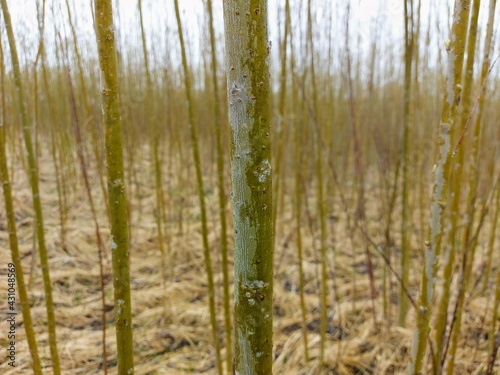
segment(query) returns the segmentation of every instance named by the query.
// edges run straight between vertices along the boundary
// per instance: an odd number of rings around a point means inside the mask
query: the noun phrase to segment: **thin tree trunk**
[[[214,285],[212,264],[208,239],[207,214],[204,193],[205,195],[202,173],[201,160],[199,151],[197,130],[195,124],[194,103],[191,90],[192,90],[190,74],[188,69],[185,45],[184,41],[179,9],[178,0],[174,0],[176,18],[179,34],[179,39],[181,50],[186,96],[188,106],[189,126],[198,189],[198,194],[201,214],[202,234],[203,245],[208,287],[210,317],[212,329],[213,342],[215,349],[217,370],[219,374],[223,373],[222,363],[220,355],[220,342],[217,328],[215,304],[215,289]]]
[[[311,86],[312,90],[311,96],[312,100],[312,117],[315,129],[314,134],[314,147],[316,151],[316,158],[315,169],[317,180],[317,205],[320,227],[320,297],[321,314],[320,331],[320,365],[324,365],[325,350],[327,342],[326,332],[327,334],[328,292],[327,252],[327,241],[326,212],[324,192],[323,151],[322,143],[323,141],[318,118],[319,114],[318,103],[318,89],[316,83],[316,78],[314,48],[312,12],[311,5],[311,0],[308,0],[307,19],[307,43],[310,49]]]
[[[219,210],[221,229],[220,237],[221,239],[221,246],[223,281],[224,315],[226,338],[226,365],[227,373],[230,374],[232,369],[232,339],[231,316],[229,281],[228,258],[227,230],[226,209],[226,196],[224,180],[224,155],[222,135],[223,122],[220,113],[220,101],[219,88],[217,76],[217,65],[214,23],[212,5],[212,0],[208,0],[207,3],[209,19],[210,40],[211,48],[212,81],[214,93],[214,116],[216,135],[217,159],[217,173],[219,189]]]
[[[59,356],[57,346],[56,327],[53,304],[52,290],[48,262],[48,257],[45,240],[45,234],[42,207],[40,195],[38,171],[31,133],[32,129],[28,116],[28,112],[26,106],[21,74],[19,61],[13,31],[11,19],[6,0],[1,0],[2,9],[10,47],[15,84],[17,91],[22,123],[23,131],[29,168],[29,178],[32,191],[33,204],[35,212],[36,224],[36,234],[38,242],[46,303],[48,332],[49,336],[49,343],[54,375],[60,375],[60,367]]]
[[[79,162],[90,207],[94,226],[97,244],[98,256],[100,275],[100,284],[101,304],[102,310],[101,314],[102,336],[103,360],[102,365],[105,375],[107,374],[107,368],[106,327],[106,315],[105,292],[104,269],[103,265],[104,253],[104,245],[102,238],[96,210],[92,193],[90,178],[88,174],[88,170],[81,131],[80,123],[78,117],[73,87],[69,70],[69,65],[66,60],[66,71],[69,95],[71,117],[74,127],[77,151],[77,155]]]
[[[443,367],[445,358],[447,358],[447,374],[452,375],[454,371],[454,359],[459,333],[456,329],[461,327],[462,309],[469,278],[467,263],[473,262],[475,246],[465,242],[461,243],[463,261],[460,280],[463,284],[459,288],[457,316],[453,318],[456,323],[451,327],[452,331],[447,339],[452,341],[449,353],[443,352],[444,338],[448,319],[447,314],[451,293],[452,277],[458,245],[460,238],[461,215],[460,206],[462,195],[462,182],[465,165],[465,144],[461,144],[456,155],[452,173],[453,187],[453,196],[451,200],[450,215],[451,227],[448,233],[448,252],[445,256],[446,262],[444,272],[443,292],[438,311],[438,316],[436,320],[436,361],[439,360],[438,372]],[[464,76],[462,80],[463,90],[461,97],[463,105],[458,126],[457,132],[466,127],[472,106],[472,88],[474,79],[473,74],[477,35],[477,24],[480,6],[480,0],[473,0],[472,13],[468,35],[467,50],[467,58]],[[473,223],[469,222],[467,226],[472,227]],[[473,196],[468,196],[473,200]]]
[[[69,0],[66,0],[66,4],[68,19],[73,40],[78,69],[80,80],[80,87],[82,91],[82,95],[85,112],[85,117],[89,119],[86,120],[91,128],[92,143],[100,184],[104,198],[104,201],[106,205],[106,210],[109,221],[110,212],[109,201],[104,176],[104,167],[100,147],[101,143],[98,136],[94,117],[93,117],[89,102],[89,97],[86,83],[84,78],[85,76],[80,51],[78,47],[78,40],[76,31],[74,25],[70,7]]]
[[[160,159],[160,130],[159,125],[154,117],[153,102],[153,84],[150,71],[145,32],[144,27],[142,7],[142,1],[138,0],[138,4],[141,36],[144,64],[146,76],[146,92],[145,96],[146,100],[145,106],[147,114],[147,123],[153,128],[152,135],[152,141],[153,146],[152,157],[154,161],[155,191],[157,211],[156,218],[156,223],[158,234],[158,244],[160,251],[160,257],[161,273],[163,292],[162,301],[163,313],[166,317],[167,295],[167,290],[166,281],[167,277],[166,270],[165,251],[163,229],[164,197],[162,174],[162,165]]]
[[[403,174],[402,179],[402,219],[401,234],[402,238],[401,257],[401,271],[402,285],[400,286],[399,303],[399,311],[398,324],[404,327],[408,308],[408,299],[405,293],[405,288],[408,288],[409,280],[410,255],[409,242],[409,233],[410,226],[408,222],[408,212],[409,178],[408,174],[409,160],[410,115],[411,92],[412,72],[414,33],[414,25],[413,0],[405,0],[404,6],[405,30],[405,70],[404,93],[404,113],[402,159]]]
[[[29,298],[26,287],[19,249],[16,225],[15,213],[13,203],[12,190],[9,178],[7,162],[5,135],[6,131],[4,125],[6,121],[5,93],[4,89],[5,79],[5,71],[3,49],[0,37],[0,77],[2,118],[0,120],[0,181],[3,187],[10,248],[14,271],[10,263],[8,266],[9,275],[8,273],[9,291],[11,282],[17,284],[17,288],[19,296],[28,345],[33,363],[32,364],[34,374],[38,375],[42,375],[41,363],[31,317]],[[11,306],[11,300],[9,294],[8,303],[8,319],[16,308],[13,302]],[[7,345],[7,359],[10,354],[9,345]],[[15,274],[15,278],[11,281],[11,274]]]
[[[354,217],[355,226],[365,230],[366,224],[365,189],[365,178],[363,169],[362,150],[359,134],[358,123],[356,113],[356,105],[354,95],[354,91],[352,75],[350,45],[349,41],[350,11],[350,5],[347,6],[345,41],[347,66],[346,70],[349,98],[349,119],[352,133],[355,179],[357,186],[357,200],[356,209]],[[372,310],[374,324],[376,324],[376,310],[375,301],[377,294],[375,286],[375,281],[372,261],[368,243],[364,235],[363,237],[363,243],[366,261],[367,273],[369,281]],[[359,60],[356,68],[359,68]]]
[[[272,374],[272,330],[273,254],[272,195],[270,107],[269,101],[271,92],[268,61],[269,56],[267,16],[267,0],[223,0],[224,14],[229,111],[229,119],[231,127],[232,183],[232,193],[235,239],[235,372],[240,375],[261,374]]]
[[[486,94],[485,81],[489,72],[491,61],[491,51],[493,44],[493,32],[496,4],[496,0],[490,0],[489,5],[489,16],[487,28],[487,32],[484,44],[484,53],[481,71],[480,91],[478,101],[478,113],[474,124],[471,154],[473,159],[469,173],[469,199],[466,201],[472,202],[471,194],[476,194],[477,190],[477,182],[479,173],[479,148],[481,129],[481,123],[483,116],[484,102]],[[495,208],[487,251],[486,269],[484,275],[482,291],[485,291],[489,281],[491,270],[492,257],[496,231],[499,207],[498,202],[500,191],[497,194]],[[469,203],[471,208],[465,212],[472,218],[473,209],[473,205]],[[466,239],[470,236],[466,233]]]
[[[132,330],[132,322],[130,288],[129,241],[127,202],[125,188],[121,120],[119,112],[118,78],[112,6],[111,0],[95,0],[96,29],[99,57],[102,74],[102,103],[105,127],[105,135],[107,175],[111,225],[111,237],[110,241],[112,253],[115,317],[116,323],[117,359],[118,373],[130,375],[134,374],[134,350]]]
[[[302,234],[301,228],[302,222],[302,191],[301,184],[303,177],[302,172],[301,174],[303,161],[302,154],[301,135],[304,130],[301,119],[296,118],[295,121],[294,141],[295,155],[294,161],[295,171],[295,205],[296,239],[298,261],[299,273],[300,303],[301,307],[302,327],[302,331],[304,346],[305,361],[309,362],[308,334],[307,319],[307,311],[305,301],[305,282],[304,278]],[[299,97],[298,95],[299,89],[294,79],[292,102],[292,108],[299,108]],[[291,71],[293,75],[295,71],[295,55],[293,45],[291,45]],[[290,17],[290,9],[289,0],[286,1],[285,12],[288,20]],[[289,39],[293,38],[291,30]]]
[[[456,0],[451,33],[451,40],[446,47],[448,55],[447,76],[447,88],[443,105],[440,126],[440,138],[436,160],[433,173],[433,193],[431,207],[431,215],[429,227],[429,239],[426,243],[425,262],[422,271],[421,289],[417,314],[417,323],[414,333],[412,345],[412,353],[408,368],[409,375],[419,374],[422,370],[429,330],[429,325],[440,253],[445,220],[445,213],[448,191],[447,185],[450,172],[450,163],[452,136],[460,103],[462,69],[465,46],[470,0]]]

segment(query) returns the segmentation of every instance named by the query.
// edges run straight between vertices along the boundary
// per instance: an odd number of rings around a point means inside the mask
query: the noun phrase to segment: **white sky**
[[[403,22],[403,0],[351,0],[351,32],[353,36],[353,55],[366,55],[375,32],[379,49],[397,54],[402,52]],[[143,13],[147,36],[148,51],[154,51],[153,56],[158,62],[168,58],[176,64],[178,60],[178,43],[173,0],[143,0]],[[345,10],[349,0],[312,0],[314,12],[314,27],[319,39],[315,49],[323,52],[329,49],[325,44],[330,30],[333,34],[332,45],[338,50],[333,53],[338,55],[344,46]],[[19,53],[23,62],[33,63],[37,48],[38,30],[36,12],[36,3],[42,0],[7,0],[13,20]],[[204,0],[179,0],[181,15],[192,66],[200,64],[201,51],[208,41],[205,20]],[[123,53],[131,52],[130,47],[141,48],[137,0],[114,0],[115,20]],[[429,24],[433,25],[433,38],[432,43],[435,49],[443,45],[448,36],[449,12],[453,5],[453,0],[422,0],[421,18],[423,36]],[[69,0],[76,26],[80,48],[92,56],[96,56],[95,36],[92,28],[91,7],[91,0]],[[46,44],[49,57],[54,43],[54,25],[64,35],[69,35],[69,30],[65,0],[46,0]],[[273,45],[272,54],[275,64],[278,58],[279,29],[282,13],[277,10],[284,7],[284,0],[268,0],[270,39]],[[298,38],[301,27],[296,25],[305,25],[307,0],[291,0],[293,31]],[[216,24],[216,31],[219,36],[218,48],[221,56],[223,45],[222,39],[223,27],[222,0],[213,0]],[[485,18],[487,12],[482,11],[480,25],[484,32],[486,23]],[[137,61],[142,56],[135,51],[129,56]],[[489,1],[485,0],[482,5],[485,11]],[[5,33],[2,21],[1,31],[5,37]],[[437,36],[437,26],[441,30]],[[497,21],[500,16],[497,8]]]

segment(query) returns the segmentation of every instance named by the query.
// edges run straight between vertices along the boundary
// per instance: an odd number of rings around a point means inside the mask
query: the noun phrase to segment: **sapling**
[[[447,76],[447,87],[443,104],[440,125],[440,138],[436,160],[433,173],[433,194],[431,206],[431,218],[429,224],[429,238],[426,243],[425,262],[422,271],[421,290],[419,300],[419,307],[417,311],[417,324],[414,332],[411,358],[407,369],[410,375],[418,374],[422,371],[424,357],[427,346],[427,339],[436,279],[438,268],[438,260],[441,253],[441,246],[445,223],[445,210],[448,193],[448,179],[450,174],[452,135],[454,129],[455,119],[459,109],[460,102],[462,69],[470,0],[456,0],[455,4],[451,34],[451,40],[446,46],[448,55]]]
[[[111,232],[110,242],[112,254],[115,316],[116,326],[117,354],[118,374],[134,375],[134,350],[132,330],[132,320],[130,290],[129,239],[127,204],[125,188],[122,139],[122,128],[119,107],[117,59],[115,47],[115,38],[113,20],[112,4],[111,0],[95,0],[96,33],[102,78],[102,105],[104,118],[108,191],[108,195],[110,208]]]
[[[188,108],[189,126],[193,156],[195,166],[199,200],[201,212],[202,236],[202,240],[204,252],[205,266],[207,276],[209,300],[210,322],[211,322],[213,343],[215,347],[216,360],[216,364],[219,375],[223,373],[220,349],[220,341],[218,336],[215,306],[215,291],[212,264],[208,239],[207,213],[206,212],[204,184],[203,182],[201,161],[198,142],[198,136],[195,122],[194,101],[192,97],[192,90],[190,73],[188,67],[187,59],[179,8],[178,0],[174,0],[176,18],[179,35],[179,40],[181,48],[182,64],[184,76],[185,90]]]
[[[48,257],[45,239],[44,219],[40,195],[38,170],[35,151],[33,146],[30,122],[26,105],[20,66],[12,25],[11,19],[6,0],[1,0],[1,4],[10,48],[15,83],[20,110],[25,144],[29,168],[29,177],[32,193],[33,204],[35,212],[36,224],[36,234],[38,242],[38,250],[40,257],[46,303],[48,331],[49,335],[49,342],[53,371],[55,375],[60,375],[60,367],[59,356],[57,346],[56,327],[52,293],[52,286],[48,263]]]
[[[224,155],[222,135],[223,122],[220,112],[220,101],[219,88],[217,76],[217,65],[215,37],[212,0],[208,0],[207,3],[209,22],[211,53],[212,79],[214,103],[214,114],[217,156],[217,177],[219,193],[219,210],[221,230],[220,232],[223,280],[224,315],[226,339],[226,368],[228,375],[231,371],[232,367],[232,352],[233,348],[232,341],[231,313],[230,304],[229,277],[227,229],[226,210],[226,193],[224,177]]]
[[[14,272],[9,263],[8,272],[8,281],[16,284],[16,288],[19,295],[24,327],[32,360],[32,367],[35,375],[42,375],[41,363],[34,331],[30,309],[30,303],[25,282],[18,241],[16,221],[12,193],[12,189],[10,181],[7,162],[5,134],[6,111],[5,94],[5,70],[2,40],[0,36],[0,74],[1,100],[2,118],[0,118],[0,182],[3,188],[5,206],[5,210],[7,218],[8,234],[12,260],[14,267]],[[9,313],[12,311],[10,307],[15,307],[8,298]],[[15,279],[11,276],[15,273]],[[10,346],[10,339],[8,343]]]
[[[232,195],[235,242],[235,276],[234,287],[235,333],[234,374],[272,374],[273,348],[272,330],[273,324],[273,263],[272,182],[270,108],[269,47],[267,19],[268,0],[224,0],[223,5],[226,48],[226,62],[229,120],[231,128],[231,153]]]

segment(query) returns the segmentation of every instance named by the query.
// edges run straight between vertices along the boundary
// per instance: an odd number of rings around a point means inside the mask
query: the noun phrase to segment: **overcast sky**
[[[375,37],[380,48],[385,51],[395,49],[397,54],[402,51],[403,23],[403,0],[351,0],[351,34],[355,41],[353,48],[355,54],[368,54],[370,44]],[[168,58],[175,63],[178,55],[178,41],[175,36],[177,32],[173,0],[142,0],[148,47],[158,61]],[[316,50],[328,50],[322,43],[328,36],[328,30],[332,31],[333,45],[340,50],[344,44],[345,12],[349,0],[312,0],[314,24],[318,39]],[[8,0],[14,25],[16,38],[22,61],[32,63],[36,55],[38,35],[36,4],[39,0]],[[183,25],[192,65],[200,64],[200,52],[208,42],[206,29],[205,0],[179,0]],[[139,18],[137,0],[114,0],[115,20],[123,53],[140,48]],[[434,49],[442,48],[449,32],[449,14],[453,5],[453,0],[422,0],[421,20],[423,34],[429,24],[433,25],[432,44]],[[69,0],[77,30],[79,46],[89,56],[96,56],[95,36],[92,27],[91,0]],[[46,0],[46,43],[49,56],[54,42],[54,30],[56,29],[64,35],[70,35],[65,0]],[[269,37],[273,45],[272,54],[275,64],[278,57],[279,27],[285,0],[269,0]],[[307,0],[290,0],[295,37],[299,37],[301,27],[306,21]],[[223,27],[222,0],[213,0],[216,31],[219,36],[219,53],[223,53]],[[480,27],[484,32],[486,21],[488,1],[483,1]],[[140,54],[133,52],[136,59],[141,58]],[[2,23],[2,33],[5,38],[5,31]]]

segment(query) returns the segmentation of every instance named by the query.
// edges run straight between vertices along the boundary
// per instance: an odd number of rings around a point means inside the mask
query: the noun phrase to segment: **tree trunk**
[[[232,192],[235,239],[235,280],[234,293],[235,315],[235,374],[272,374],[272,305],[273,249],[272,198],[270,106],[269,53],[267,19],[267,0],[237,0],[224,2],[224,11],[229,112],[229,120],[231,128]]]
[[[114,301],[116,317],[117,355],[118,374],[134,375],[134,351],[132,331],[129,264],[129,239],[127,205],[125,189],[122,137],[122,129],[119,108],[117,62],[115,47],[111,0],[96,0],[95,7],[97,40],[100,64],[102,75],[102,103],[105,126],[105,135],[106,157],[111,226],[111,243],[113,271]]]

